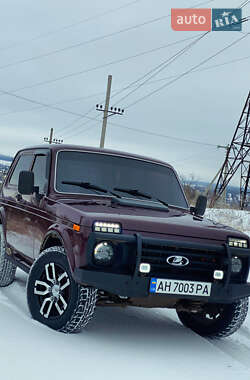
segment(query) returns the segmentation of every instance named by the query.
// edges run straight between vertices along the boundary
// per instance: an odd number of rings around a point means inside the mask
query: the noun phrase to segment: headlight
[[[95,246],[93,255],[94,257],[94,261],[98,264],[102,265],[106,265],[110,264],[112,260],[114,255],[114,251],[112,245],[107,242],[102,242],[100,243],[99,243]]]
[[[96,232],[100,232],[117,233],[121,233],[121,225],[118,223],[112,223],[99,221],[95,221],[93,225],[93,230]]]
[[[248,241],[245,239],[230,237],[228,239],[228,245],[232,247],[243,248],[248,248]]]
[[[239,273],[241,271],[242,267],[242,263],[241,259],[240,259],[237,257],[232,257],[232,272],[235,273]]]

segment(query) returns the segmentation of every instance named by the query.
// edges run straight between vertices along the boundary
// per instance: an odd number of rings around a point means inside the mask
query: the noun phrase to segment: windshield
[[[56,190],[65,193],[93,194],[92,188],[86,188],[64,183],[62,182],[87,182],[101,187],[113,192],[114,188],[136,189],[144,193],[150,194],[154,198],[158,198],[171,205],[187,208],[188,206],[179,183],[173,170],[165,166],[140,160],[104,154],[89,153],[73,151],[62,151],[58,153],[56,177]],[[115,192],[123,197],[144,199],[139,196],[123,193]]]

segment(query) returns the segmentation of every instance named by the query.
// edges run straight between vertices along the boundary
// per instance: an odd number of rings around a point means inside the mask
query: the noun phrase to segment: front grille
[[[150,263],[151,267],[150,277],[167,278],[196,281],[207,281],[211,282],[213,279],[213,274],[214,270],[222,270],[225,268],[226,258],[224,252],[218,252],[212,245],[211,249],[203,249],[199,247],[191,246],[186,246],[185,242],[182,247],[181,242],[178,245],[169,243],[164,245],[144,243],[143,241],[142,246],[142,253],[141,262]],[[172,256],[184,256],[189,260],[189,264],[185,266],[174,266],[167,263],[167,258]],[[224,251],[223,247],[221,247],[220,251]]]

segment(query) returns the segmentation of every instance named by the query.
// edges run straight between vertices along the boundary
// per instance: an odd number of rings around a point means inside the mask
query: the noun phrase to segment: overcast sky
[[[117,63],[93,70],[102,65],[164,46],[171,43],[200,35],[202,32],[178,32],[171,29],[170,17],[161,17],[170,14],[171,7],[182,8],[201,3],[203,0],[181,0],[177,1],[155,0],[141,0],[126,6],[131,0],[86,1],[78,0],[45,0],[41,1],[25,0],[0,0],[1,7],[0,20],[0,89],[35,101],[62,108],[70,113],[33,104],[22,99],[0,93],[0,154],[12,155],[23,146],[43,143],[43,138],[49,135],[50,128],[54,128],[56,138],[63,138],[65,143],[98,146],[101,132],[101,113],[95,110],[95,104],[104,102],[108,74],[113,74],[112,94],[130,84],[147,73],[191,42],[189,40]],[[211,180],[224,160],[224,149],[217,149],[215,145],[226,145],[230,142],[249,90],[250,66],[250,35],[203,65],[200,69],[248,57],[239,61],[203,70],[187,75],[138,103],[133,105],[140,98],[170,81],[169,77],[177,76],[244,35],[238,32],[211,32],[184,54],[143,86],[123,100],[128,91],[123,92],[112,99],[110,105],[122,100],[118,105],[125,109],[124,116],[113,116],[109,119],[105,147],[137,153],[162,159],[174,165],[178,172],[188,176],[192,173],[198,180]],[[200,7],[229,8],[238,7],[244,0],[213,0]],[[200,142],[208,145],[194,143],[141,133],[124,127],[128,127],[171,137]],[[250,2],[243,10],[243,16],[250,15]],[[117,33],[122,30],[143,23],[147,24],[128,31]],[[76,114],[83,115],[92,108],[87,117],[98,120],[80,118]],[[244,24],[242,29],[245,33],[250,31],[249,23]],[[85,70],[90,71],[77,75],[67,76]],[[158,18],[162,19],[150,23],[146,22]],[[103,39],[97,38],[115,33]],[[63,76],[67,78],[54,81]],[[69,49],[73,45],[79,45]]]

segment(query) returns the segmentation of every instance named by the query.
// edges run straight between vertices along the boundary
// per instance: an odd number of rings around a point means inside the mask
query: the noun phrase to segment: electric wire
[[[155,22],[160,21],[170,16],[164,15],[144,22],[140,24],[134,25],[133,26],[121,29],[118,31],[110,33],[97,37],[77,43],[69,45],[65,47],[53,50],[49,52],[41,54],[24,59],[20,60],[0,66],[0,70],[15,66],[21,64],[47,57],[66,51],[74,49],[95,42],[127,32],[147,25]]]
[[[192,71],[191,74],[204,71],[223,66],[244,61],[250,59],[250,56],[246,56],[244,57],[236,58],[236,59],[224,62],[195,70]],[[105,94],[105,91],[100,91],[90,95],[65,99],[61,101],[50,104],[50,105],[54,105],[71,103],[76,102],[94,97],[101,94]],[[45,110],[47,109],[43,106],[37,106],[39,107],[34,107],[27,109],[9,111],[9,112],[0,113],[0,116],[5,116],[13,114],[29,112],[32,112],[38,110]],[[180,75],[179,74],[173,75],[152,80],[147,83],[147,85],[151,85],[151,84],[159,82],[168,80],[174,78],[176,78]],[[113,91],[115,96],[116,92],[117,92],[123,89],[125,87],[122,87],[118,88]]]
[[[120,10],[128,7],[142,1],[143,0],[135,0],[133,1],[125,4],[116,8],[110,9],[97,15],[91,16],[85,19],[77,21],[76,22],[64,25],[63,26],[52,31],[45,32],[38,35],[29,39],[28,39],[21,41],[15,43],[5,47],[0,47],[0,51],[8,50],[27,43],[36,41],[37,40],[49,37],[50,36],[58,33],[75,27],[79,25],[84,24],[88,22],[118,11]]]
[[[187,51],[199,41],[204,37],[206,36],[208,32],[206,32],[199,36],[196,40],[189,44],[169,58],[156,67],[151,70],[135,81],[131,84],[120,90],[114,95],[113,94],[112,99],[132,85],[139,81],[143,78],[147,76],[151,73],[153,72],[153,74],[149,77],[141,84],[140,84],[133,90],[119,101],[123,100],[125,98],[135,91],[149,80],[152,78],[178,58]],[[80,129],[79,128],[83,126],[82,125],[82,124],[74,128]],[[73,121],[73,124],[76,120],[77,121],[82,118],[80,118]],[[86,124],[85,122],[84,125]]]
[[[202,61],[198,64],[194,66],[190,69],[181,74],[175,79],[173,79],[173,81],[168,82],[159,88],[139,99],[136,101],[138,102],[155,93],[159,91],[163,88],[184,76],[187,75],[197,68],[205,63],[223,52],[240,41],[249,36],[249,34],[247,34],[234,41],[233,42],[209,57]],[[69,114],[79,116],[83,116],[83,114],[76,112],[71,111],[57,106],[53,106],[49,104],[41,102],[38,101],[33,99],[18,95],[6,90],[0,89],[0,92],[6,95],[28,102],[46,107],[52,109]],[[90,120],[98,120],[98,119],[85,116]],[[137,104],[135,102],[131,104],[133,105]]]
[[[131,103],[125,107],[127,109],[135,105],[153,95],[164,89],[166,87],[177,81],[183,77],[187,75],[205,63],[214,58],[223,52],[249,36],[249,34],[247,34],[243,36],[234,41],[225,47],[214,54],[205,59],[198,64],[187,70],[181,74],[176,78],[170,81],[156,89],[152,91],[140,98]]]
[[[146,78],[143,82],[138,84],[138,86],[125,95],[114,104],[120,103],[129,96],[143,86],[151,79],[162,71],[171,64],[177,59],[184,54],[203,38],[210,32],[205,32],[194,41],[189,44],[169,58],[161,63],[144,75],[135,81],[134,81],[125,87],[119,92],[122,92],[135,84],[145,78]]]
[[[1,90],[2,93],[6,95],[13,96],[19,99],[23,100],[36,104],[63,112],[70,114],[75,115],[82,117],[85,115],[78,113],[66,110],[62,108],[58,107],[52,106],[48,104],[36,101],[36,100],[14,94],[8,91]],[[231,44],[222,49],[218,52],[205,60],[204,60],[199,64],[195,66],[186,72],[181,74],[177,79],[192,72],[193,70],[206,62],[222,52],[223,51],[232,46],[244,38],[248,36],[246,34],[245,36],[235,41]],[[171,136],[161,135],[144,131],[138,129],[122,126],[120,124],[114,123],[109,123],[115,125],[116,125],[122,128],[131,129],[137,131],[141,133],[145,133],[162,137],[169,138],[177,139],[177,138]],[[185,139],[181,139],[182,141],[197,143],[205,145],[209,145],[211,146],[212,144],[203,143],[199,142],[195,142],[190,140]],[[96,118],[94,118],[86,117],[90,120],[99,120]],[[180,139],[179,137],[178,140],[180,140]],[[166,86],[165,84],[164,87]],[[148,93],[147,96],[149,95]]]
[[[56,49],[46,53],[41,54],[24,59],[23,59],[0,66],[0,70],[17,65],[24,63],[51,56],[59,53],[77,48],[95,42],[108,38],[140,28],[145,26],[165,19],[171,16],[169,15],[165,15],[145,21],[141,23],[133,25],[129,27],[124,28],[117,31],[105,34],[101,36],[96,37],[77,43],[66,46],[62,48]],[[207,0],[209,1],[202,2],[202,4],[207,3],[214,1],[215,0]],[[192,7],[197,7],[198,5],[202,5],[199,3]]]
[[[13,92],[18,92],[23,90],[30,89],[41,86],[46,85],[77,76],[91,72],[97,70],[116,64],[117,64],[148,54],[153,53],[159,50],[170,47],[189,40],[195,39],[198,36],[192,36],[184,39],[178,40],[177,40],[173,42],[159,46],[159,47],[144,51],[140,53],[139,53],[115,60],[99,65],[82,70],[74,72],[69,73],[58,77],[46,80],[29,85],[28,85],[11,90]]]
[[[61,100],[61,101],[50,104],[52,106],[57,105],[70,103],[77,102],[84,100],[87,100],[98,95],[106,93],[104,91],[100,91],[89,95],[88,95],[77,97]],[[27,109],[17,110],[16,110],[0,113],[0,116],[5,116],[18,113],[32,112],[38,110],[45,110],[47,109],[43,107],[45,106],[38,106]],[[5,94],[0,94],[0,96],[3,96]],[[13,91],[12,91],[13,93],[15,92]]]
[[[239,4],[238,8],[242,8],[246,6],[250,1],[250,0],[246,0],[248,1],[244,1],[240,6]]]

